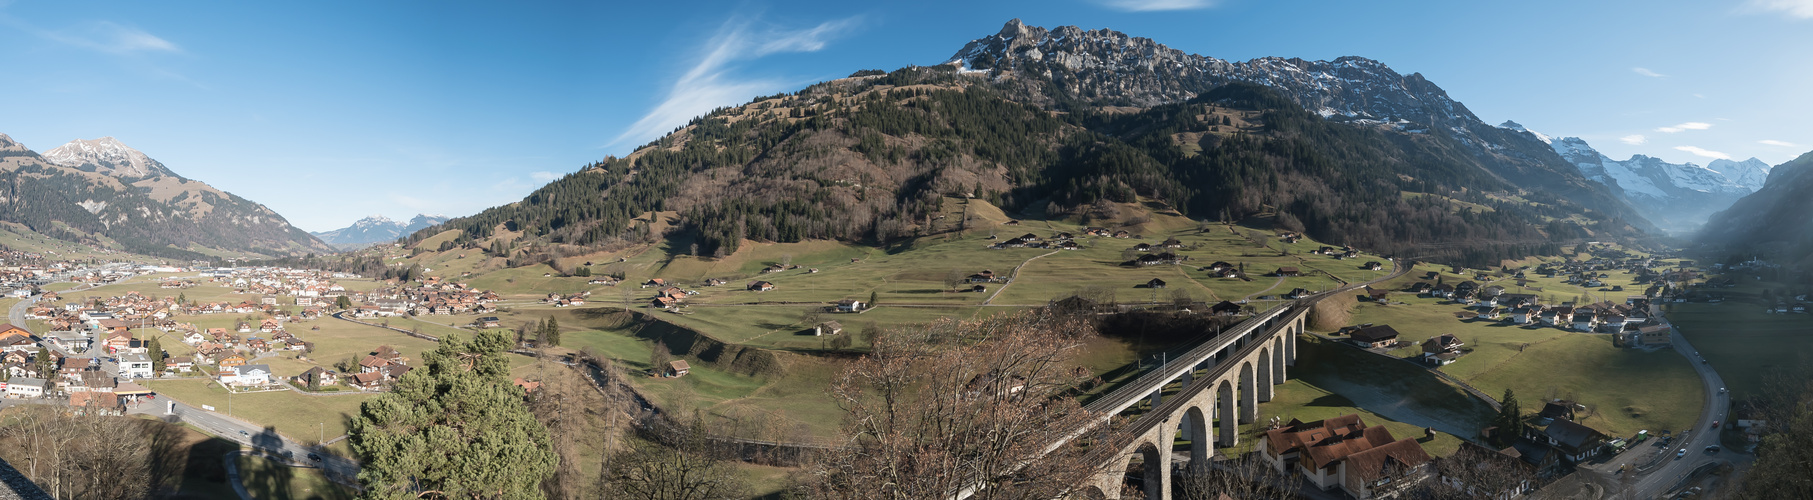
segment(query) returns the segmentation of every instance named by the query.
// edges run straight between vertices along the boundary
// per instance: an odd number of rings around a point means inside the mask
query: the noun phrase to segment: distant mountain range
[[[111,137],[73,141],[40,154],[0,133],[0,221],[18,223],[34,231],[60,239],[162,257],[202,260],[224,253],[247,255],[278,256],[332,251],[331,247],[297,228],[271,209],[198,181],[184,178],[159,162]]]
[[[329,231],[309,233],[321,240],[338,248],[345,249],[357,248],[377,243],[392,241],[400,237],[448,221],[449,216],[418,214],[407,222],[397,222],[381,215],[376,215],[364,218],[347,227]]]
[[[1737,200],[1762,188],[1771,171],[1771,166],[1756,158],[1740,161],[1717,159],[1704,166],[1692,163],[1676,164],[1645,155],[1634,155],[1628,160],[1618,161],[1605,156],[1578,137],[1553,138],[1527,129],[1515,122],[1507,121],[1499,127],[1527,133],[1548,144],[1564,159],[1573,164],[1589,179],[1602,184],[1643,213],[1649,220],[1670,233],[1683,234],[1699,230],[1712,214],[1730,207]]]

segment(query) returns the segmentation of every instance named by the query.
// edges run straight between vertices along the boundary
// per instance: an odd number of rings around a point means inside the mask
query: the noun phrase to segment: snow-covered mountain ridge
[[[1500,128],[1528,133],[1547,143],[1565,160],[1573,164],[1589,179],[1607,186],[1659,226],[1672,232],[1696,231],[1714,213],[1727,208],[1738,199],[1761,189],[1772,167],[1756,158],[1739,161],[1718,159],[1704,166],[1689,162],[1677,164],[1644,155],[1635,155],[1624,161],[1615,160],[1601,153],[1579,137],[1554,138],[1528,129],[1515,122],[1507,121]]]
[[[405,222],[398,222],[382,215],[374,215],[359,220],[347,227],[329,231],[310,233],[331,245],[344,248],[359,247],[392,240],[447,221],[449,217],[442,215],[419,214]]]

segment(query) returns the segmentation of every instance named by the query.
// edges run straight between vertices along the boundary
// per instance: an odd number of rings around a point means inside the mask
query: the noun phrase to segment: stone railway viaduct
[[[1171,359],[1159,368],[1086,405],[1105,424],[1128,409],[1149,400],[1151,408],[1120,429],[1120,437],[1109,443],[1101,443],[1103,462],[1108,465],[1082,493],[1089,498],[1119,499],[1124,479],[1134,457],[1142,460],[1144,495],[1147,500],[1171,500],[1173,444],[1180,437],[1190,441],[1189,463],[1207,465],[1216,449],[1238,445],[1238,425],[1255,422],[1258,404],[1272,400],[1274,387],[1288,381],[1288,367],[1296,365],[1298,335],[1303,333],[1309,309],[1319,300],[1408,274],[1411,264],[1393,260],[1394,273],[1365,283],[1351,284],[1275,306]],[[1098,428],[1077,430],[1049,446],[1051,450]],[[975,491],[967,490],[952,496],[956,500],[966,499]],[[1181,388],[1167,397],[1165,389],[1176,382]]]

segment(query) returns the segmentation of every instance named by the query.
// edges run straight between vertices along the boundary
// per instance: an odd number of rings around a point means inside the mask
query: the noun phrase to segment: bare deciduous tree
[[[1085,442],[1114,442],[1117,436],[1102,426],[1106,420],[1083,409],[1069,392],[1088,376],[1072,370],[1069,362],[1094,332],[1084,318],[1037,310],[973,321],[944,320],[922,328],[887,332],[874,339],[871,354],[853,363],[835,382],[831,393],[848,414],[844,434],[848,452],[830,453],[812,468],[811,497],[834,499],[906,499],[945,498],[956,491],[970,490],[978,500],[1061,498],[1076,492],[1113,462],[1090,452]]]
[[[1242,458],[1213,462],[1206,460],[1198,461],[1179,475],[1173,478],[1174,496],[1180,500],[1213,500],[1222,495],[1232,498],[1247,500],[1283,500],[1296,498],[1302,479],[1301,475],[1280,473],[1254,454],[1249,454]]]

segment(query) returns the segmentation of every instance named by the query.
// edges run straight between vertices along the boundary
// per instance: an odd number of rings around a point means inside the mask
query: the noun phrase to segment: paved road
[[[305,467],[317,466],[331,475],[344,478],[354,478],[360,469],[356,461],[324,454],[321,462],[315,463],[306,458],[312,449],[252,423],[215,412],[206,411],[160,395],[154,395],[150,400],[128,409],[128,414],[142,414],[160,417],[172,415],[180,417],[182,421],[204,432],[251,447],[268,450],[277,455],[289,452],[292,464]],[[173,407],[173,412],[167,413]]]
[[[1670,324],[1673,348],[1690,362],[1701,379],[1706,398],[1700,418],[1684,436],[1679,433],[1682,429],[1671,429],[1676,433],[1675,440],[1665,449],[1658,451],[1662,454],[1659,464],[1650,470],[1626,472],[1637,475],[1632,491],[1625,492],[1632,498],[1659,498],[1697,467],[1714,462],[1728,462],[1743,456],[1729,450],[1712,453],[1704,451],[1707,446],[1721,444],[1717,430],[1711,426],[1715,420],[1728,425],[1729,393],[1720,393],[1726,386],[1724,381],[1679,331]],[[1590,467],[1588,471],[1618,483],[1618,469],[1628,463],[1634,468],[1651,464],[1649,450],[1654,450],[1653,439],[1608,462]],[[1653,308],[1653,316],[1661,318],[1660,308]],[[1676,454],[1683,449],[1687,451],[1684,457],[1677,458]],[[1652,434],[1663,429],[1650,429]]]

